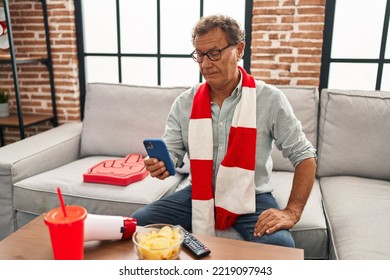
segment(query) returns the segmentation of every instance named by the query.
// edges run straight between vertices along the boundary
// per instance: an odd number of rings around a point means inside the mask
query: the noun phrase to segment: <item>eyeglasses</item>
[[[195,51],[192,52],[191,55],[195,62],[202,63],[206,55],[211,61],[217,61],[221,59],[221,53],[226,49],[234,45],[232,42],[225,47],[221,49],[213,50],[208,51],[204,53]]]

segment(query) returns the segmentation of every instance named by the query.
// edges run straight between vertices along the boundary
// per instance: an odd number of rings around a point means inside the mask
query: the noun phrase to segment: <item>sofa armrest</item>
[[[78,159],[79,155],[80,142],[82,123],[68,123],[47,131],[3,147],[0,150],[0,178],[7,175],[12,176],[12,184],[26,178],[63,165]]]
[[[60,166],[78,159],[79,155],[82,123],[68,123],[44,132],[0,148],[0,240],[14,231],[13,187],[14,183],[29,177]]]

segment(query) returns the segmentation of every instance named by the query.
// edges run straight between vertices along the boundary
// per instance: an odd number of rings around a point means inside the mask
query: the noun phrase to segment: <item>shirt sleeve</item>
[[[187,152],[186,145],[187,141],[186,139],[188,132],[188,111],[190,107],[190,102],[188,99],[188,97],[193,90],[189,89],[177,98],[172,105],[167,120],[165,130],[163,137],[162,137],[166,144],[172,160],[176,168],[177,167],[183,167],[183,159]]]
[[[316,158],[316,150],[307,138],[302,130],[301,122],[297,119],[287,98],[280,90],[279,93],[274,95],[274,97],[272,101],[271,132],[275,141],[276,147],[281,150],[284,157],[289,159],[293,166],[296,167],[302,160],[309,158]]]

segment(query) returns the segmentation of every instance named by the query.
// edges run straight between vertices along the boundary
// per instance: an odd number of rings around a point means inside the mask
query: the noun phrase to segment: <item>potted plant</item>
[[[9,97],[9,92],[3,91],[5,90],[0,90],[0,117],[8,117],[9,115],[9,103],[8,105]]]

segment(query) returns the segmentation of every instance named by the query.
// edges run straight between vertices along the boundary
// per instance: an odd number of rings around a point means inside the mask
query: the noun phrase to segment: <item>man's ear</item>
[[[237,44],[237,50],[238,56],[238,60],[242,59],[243,55],[244,55],[245,43],[246,42],[242,41],[241,42]]]

